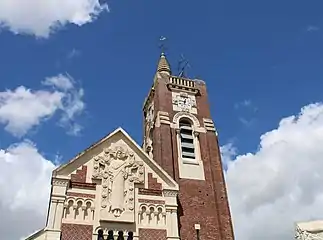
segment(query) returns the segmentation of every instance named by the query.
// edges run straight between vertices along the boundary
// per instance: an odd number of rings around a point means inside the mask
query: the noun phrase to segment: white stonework
[[[176,111],[181,111],[197,114],[197,110],[196,99],[194,94],[190,94],[185,92],[179,92],[173,91],[172,94],[173,110]]]
[[[164,229],[167,233],[167,239],[179,239],[177,216],[177,204],[178,184],[151,158],[129,136],[125,131],[120,128],[115,131],[92,146],[67,163],[53,171],[52,184],[47,223],[45,228],[27,238],[29,240],[60,240],[62,224],[93,225],[92,240],[96,239],[98,230],[102,229],[106,234],[110,229],[117,235],[117,231],[124,231],[126,237],[129,231],[134,232],[134,239],[138,240],[139,228],[154,229]],[[156,196],[140,194],[138,188],[148,188],[148,174],[152,175],[161,186],[160,195]],[[89,186],[81,188],[71,182],[72,174],[76,174],[81,171],[84,165],[87,171],[84,185]]]
[[[134,183],[144,183],[144,163],[135,159],[134,153],[130,150],[128,150],[126,144],[116,144],[112,143],[110,147],[104,150],[104,152],[94,158],[93,167],[93,178],[102,180],[101,205],[100,214],[101,212],[101,220],[120,221],[133,223],[135,219],[134,212]]]
[[[186,112],[179,112],[174,115],[171,127],[176,130],[177,146],[178,158],[179,174],[180,178],[199,180],[205,180],[203,161],[201,155],[199,136],[200,133],[204,133],[207,131],[206,128],[200,126],[199,120],[193,114]],[[194,143],[195,155],[195,159],[183,158],[182,159],[181,155],[180,130],[179,121],[183,118],[189,119],[192,124]]]
[[[300,240],[323,240],[323,221],[312,221],[308,222],[304,222],[298,223],[296,225],[295,239]]]
[[[144,150],[149,156],[149,157],[153,158],[153,138],[152,134],[154,127],[155,123],[154,112],[154,106],[153,102],[151,103],[149,103],[148,107],[147,107],[145,123],[145,132],[144,147],[143,145]]]

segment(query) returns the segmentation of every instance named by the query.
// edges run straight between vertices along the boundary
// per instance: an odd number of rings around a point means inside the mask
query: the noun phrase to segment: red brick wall
[[[72,174],[71,176],[71,180],[75,182],[80,182],[85,183],[86,181],[87,170],[87,166],[82,166],[82,169],[76,171],[76,174]]]
[[[93,226],[91,225],[87,225],[71,224],[67,224],[63,223],[62,226],[61,231],[62,229],[62,235],[61,240],[92,240],[92,236]]]
[[[166,230],[154,229],[139,229],[139,239],[142,240],[166,240],[167,234]],[[190,240],[192,240],[191,238]]]
[[[162,188],[162,184],[157,182],[157,180],[155,177],[154,179],[152,173],[148,173],[148,189],[161,190]]]
[[[175,177],[175,173],[173,163],[173,150],[172,152],[173,146],[172,141],[171,130],[169,125],[161,124],[161,126],[154,129],[153,138],[153,151],[154,159],[170,176]],[[166,74],[163,79],[159,79],[155,87],[155,95],[154,99],[155,107],[155,112],[162,111],[169,113],[170,122],[173,116],[172,99],[172,93],[168,90],[167,85],[169,79]]]
[[[188,179],[179,179],[178,170],[178,162],[176,132],[168,125],[162,123],[161,127],[156,127],[154,131],[154,158],[161,166],[165,170],[180,184],[179,203],[179,209],[178,213],[179,217],[180,233],[181,240],[193,240],[192,236],[196,236],[196,232],[194,228],[194,224],[201,224],[200,238],[210,240],[232,240],[234,239],[225,183],[223,175],[219,149],[217,139],[215,132],[201,133],[199,137],[200,141],[201,151],[205,174],[205,181],[192,180]],[[172,109],[172,97],[171,93],[166,86],[166,79],[161,79],[155,87],[155,112],[162,111],[169,112],[170,122],[175,114]],[[204,82],[200,81],[197,85],[200,91],[200,95],[196,96],[198,112],[197,118],[199,119],[201,127],[203,125],[203,118],[211,118],[210,108],[209,106],[206,87]]]
[[[70,196],[76,197],[87,198],[95,198],[95,195],[93,194],[80,193],[72,192],[67,192],[67,194],[65,195]]]

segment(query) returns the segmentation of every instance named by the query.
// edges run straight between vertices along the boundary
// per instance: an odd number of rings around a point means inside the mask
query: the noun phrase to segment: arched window
[[[184,119],[180,119],[179,124],[180,136],[180,140],[181,154],[182,158],[196,159],[196,153],[195,149],[194,140],[193,130],[191,122],[187,119],[183,118]]]
[[[98,232],[98,236],[97,240],[104,240],[103,230],[101,229],[99,229]]]

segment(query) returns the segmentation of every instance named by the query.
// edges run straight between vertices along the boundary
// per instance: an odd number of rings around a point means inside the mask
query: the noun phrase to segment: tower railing
[[[191,93],[198,94],[199,92],[199,90],[196,85],[196,82],[193,80],[181,77],[175,76],[170,76],[169,81],[167,85],[169,89],[174,90],[179,89],[182,91],[190,92]]]
[[[195,82],[192,80],[184,78],[173,76],[171,76],[170,79],[170,83],[175,85],[179,85],[184,87],[195,88]]]

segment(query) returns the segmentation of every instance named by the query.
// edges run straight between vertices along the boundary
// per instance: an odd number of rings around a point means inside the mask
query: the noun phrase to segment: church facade
[[[233,240],[234,237],[226,188],[222,167],[217,134],[210,112],[205,82],[172,75],[170,66],[164,54],[161,54],[152,87],[144,103],[144,141],[140,147],[123,129],[119,128],[90,147],[65,164],[54,170],[52,175],[51,192],[46,227],[25,240],[93,240],[100,239],[171,240]]]

